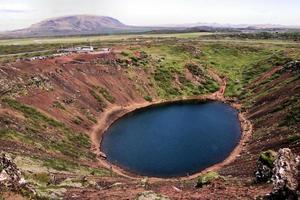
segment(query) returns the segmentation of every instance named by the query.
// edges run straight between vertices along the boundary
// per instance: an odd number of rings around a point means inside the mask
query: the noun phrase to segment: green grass
[[[225,95],[233,97],[237,97],[241,95],[246,84],[258,77],[261,73],[266,71],[275,65],[278,65],[284,63],[288,60],[283,54],[282,52],[277,52],[262,46],[247,45],[235,43],[230,45],[225,43],[214,43],[203,45],[203,52],[201,60],[204,66],[216,68],[215,69],[227,78],[227,87],[225,93]]]
[[[147,95],[143,97],[145,98],[144,99],[149,102],[153,102],[151,101],[153,100],[151,96]]]
[[[55,109],[56,108],[63,110],[67,110],[66,109],[59,101],[54,101],[52,105]]]
[[[33,120],[38,121],[44,122],[54,127],[65,128],[64,124],[53,119],[43,114],[35,109],[35,108],[24,105],[15,100],[7,98],[3,98],[2,101],[7,104],[11,107],[23,113],[26,118],[29,118]]]
[[[287,115],[286,115],[284,119],[280,124],[280,126],[292,126],[300,123],[300,106],[298,105],[299,106],[292,107],[289,111]]]
[[[42,173],[37,173],[32,176],[33,179],[41,184],[47,185],[50,181],[50,177],[49,173],[45,172],[40,172]]]
[[[23,104],[13,99],[6,98],[1,100],[3,102],[12,108],[24,114],[26,118],[24,125],[25,129],[21,130],[6,129],[2,128],[0,130],[0,137],[5,138],[9,140],[16,140],[28,144],[35,146],[39,146],[42,150],[61,153],[72,158],[94,159],[93,154],[89,150],[90,146],[90,142],[89,138],[86,134],[82,133],[76,133],[69,128],[63,123],[57,121],[45,115],[38,111],[34,108]],[[53,135],[46,140],[44,134],[50,134]],[[53,133],[45,133],[49,131]]]
[[[158,37],[167,38],[171,37],[180,38],[195,38],[200,36],[209,35],[212,33],[179,33],[177,34],[140,34],[118,35],[111,35],[89,36],[76,36],[64,37],[42,38],[35,38],[13,39],[8,39],[0,40],[0,45],[21,45],[19,46],[37,44],[37,45],[52,44],[60,44],[64,43],[68,44],[73,44],[80,43],[88,41],[94,43],[92,42],[111,41],[122,40],[126,40],[134,38],[149,38]]]
[[[294,136],[289,136],[288,139],[288,141],[292,143],[296,143],[300,142],[300,135],[292,135]]]
[[[218,91],[219,87],[218,83],[217,83],[212,79],[208,78],[203,85],[203,86],[205,93],[213,93],[217,91]]]
[[[209,184],[214,180],[218,178],[219,178],[219,174],[216,172],[209,172],[207,173],[202,175],[198,177],[198,178],[197,182],[196,187],[201,187],[205,185]]]
[[[82,124],[82,123],[84,120],[79,116],[75,116],[72,121],[74,123],[78,125]]]
[[[101,96],[95,91],[93,90],[89,90],[90,94],[94,97],[99,104],[100,108],[101,109],[105,108],[107,106],[105,102]]]
[[[276,159],[277,153],[272,150],[267,150],[269,151],[265,151],[260,154],[259,160],[265,165],[266,165],[272,169],[273,168],[275,159]]]
[[[75,163],[68,161],[56,158],[57,159],[52,158],[50,159],[46,159],[43,164],[46,167],[61,171],[69,171],[76,168],[78,166]]]
[[[218,88],[217,83],[209,77],[207,73],[204,68],[200,65],[198,56],[195,56],[192,51],[189,51],[189,47],[192,49],[196,49],[196,47],[192,46],[187,47],[182,45],[177,45],[164,44],[162,45],[153,45],[146,48],[142,48],[141,50],[151,57],[151,62],[148,68],[152,68],[154,71],[153,76],[153,80],[154,86],[157,92],[158,96],[164,99],[170,99],[175,97],[197,95],[208,93],[214,91]],[[195,77],[203,78],[203,83],[196,83],[191,81],[186,78],[186,70],[190,71]],[[178,77],[180,84],[181,85],[175,84],[176,77]]]
[[[111,103],[115,103],[115,99],[109,92],[106,88],[102,87],[98,87],[96,88],[97,90],[105,99]]]

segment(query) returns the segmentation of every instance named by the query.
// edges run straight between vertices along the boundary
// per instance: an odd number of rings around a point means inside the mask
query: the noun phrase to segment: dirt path
[[[271,70],[264,73],[259,77],[257,79],[253,80],[253,84],[254,82],[256,86],[257,85],[271,77],[272,75],[283,68],[283,66],[278,66],[271,69]]]
[[[225,99],[224,97],[225,89],[226,91],[227,82],[226,78],[221,78],[219,74],[214,70],[213,69],[209,69],[208,72],[212,78],[216,81],[217,81],[220,86],[219,90],[215,92],[212,94],[210,95],[214,96],[219,99]]]
[[[131,179],[142,178],[137,175],[131,174],[117,166],[113,165],[106,160],[106,155],[100,151],[100,148],[102,137],[105,132],[111,125],[115,121],[126,114],[133,111],[144,107],[166,103],[170,103],[178,101],[199,100],[216,100],[231,104],[234,107],[238,109],[241,106],[238,104],[229,103],[224,96],[225,91],[227,83],[226,78],[221,78],[217,73],[212,70],[209,70],[209,74],[218,82],[220,86],[219,90],[211,94],[199,96],[188,98],[175,99],[170,101],[157,100],[153,102],[144,102],[142,103],[134,102],[129,106],[121,106],[113,105],[108,107],[98,120],[98,122],[92,129],[90,133],[90,137],[92,142],[92,146],[91,150],[98,155],[98,158],[100,165],[117,173],[118,174]],[[245,145],[249,140],[252,133],[252,125],[250,121],[249,122],[245,116],[245,113],[239,113],[239,118],[241,125],[242,135],[240,141],[230,155],[222,162],[214,165],[200,172],[187,177],[183,177],[183,179],[192,179],[198,177],[199,175],[208,171],[217,171],[226,165],[234,161],[243,149]],[[163,179],[157,178],[150,178],[153,180],[161,180]],[[168,180],[167,178],[162,180]]]

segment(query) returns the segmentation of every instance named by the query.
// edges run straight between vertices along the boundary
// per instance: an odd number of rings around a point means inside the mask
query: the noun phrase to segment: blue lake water
[[[241,129],[237,111],[228,105],[220,102],[209,102],[205,103],[195,103],[173,104],[142,109],[131,113],[118,120],[108,129],[103,138],[101,146],[102,150],[107,156],[108,161],[128,171],[141,175],[157,177],[171,177],[191,175],[226,159],[238,143],[241,136]]]

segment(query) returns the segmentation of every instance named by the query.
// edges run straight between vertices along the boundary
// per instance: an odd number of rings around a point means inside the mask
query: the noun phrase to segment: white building
[[[78,48],[82,48],[78,51],[83,52],[93,52],[94,50],[93,46],[85,46],[81,47]]]
[[[93,52],[94,50],[93,46],[84,46],[80,47],[70,48],[60,49],[56,51],[59,53],[68,53],[83,52]]]

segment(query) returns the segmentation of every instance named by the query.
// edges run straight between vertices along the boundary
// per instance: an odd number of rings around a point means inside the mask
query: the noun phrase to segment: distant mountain
[[[84,31],[82,32],[91,31],[101,31],[104,29],[113,28],[111,29],[118,28],[124,28],[127,26],[122,23],[116,19],[110,17],[102,16],[79,15],[78,15],[74,15],[76,16],[71,16],[55,18],[42,21],[29,27],[29,29],[39,31],[45,31],[51,29],[49,30],[56,31]]]
[[[192,23],[172,25],[167,25],[165,26],[172,27],[186,27],[190,28],[195,27],[205,27],[220,28],[224,28],[241,29],[249,28],[262,29],[300,29],[300,24],[299,26],[293,25],[287,26],[289,25],[271,24],[233,24],[209,23],[204,23],[198,22],[200,23]]]
[[[291,27],[287,26],[268,24],[259,25],[239,24],[238,25],[232,24],[204,23],[185,24],[177,25],[168,25],[161,27],[142,27],[125,25],[118,20],[111,17],[104,16],[84,15],[74,15],[72,16],[68,16],[48,19],[32,25],[28,28],[4,32],[0,33],[0,38],[17,38],[28,37],[59,36],[82,35],[110,34],[127,33],[165,33],[188,32],[246,32],[269,31],[285,31],[291,29],[300,29],[300,27],[292,26]]]
[[[116,19],[109,17],[105,16],[83,15],[75,15],[73,16],[68,16],[49,19],[40,22],[32,25],[28,28],[5,32],[1,34],[3,38],[4,37],[19,37],[52,36],[77,35],[100,34],[110,34],[117,33],[134,32],[138,32],[151,30],[154,28],[144,27],[139,27],[129,26],[122,23]]]

